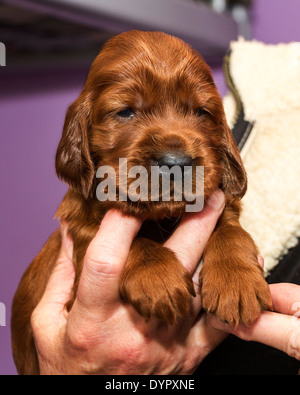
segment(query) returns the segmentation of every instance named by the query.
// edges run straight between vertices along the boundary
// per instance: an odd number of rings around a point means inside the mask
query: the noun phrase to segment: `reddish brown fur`
[[[128,168],[134,165],[141,165],[149,169],[150,159],[169,151],[180,151],[192,156],[194,165],[205,167],[205,201],[219,186],[225,193],[227,201],[225,210],[206,248],[201,276],[203,306],[206,310],[235,325],[241,321],[248,324],[256,319],[261,310],[271,306],[269,291],[257,261],[257,250],[251,238],[241,227],[238,221],[240,208],[239,201],[246,191],[247,179],[238,150],[226,122],[222,101],[217,91],[209,68],[200,55],[179,39],[158,32],[154,33],[134,31],[117,36],[107,43],[92,65],[84,90],[68,111],[61,141],[57,152],[56,165],[58,176],[71,185],[58,211],[57,217],[68,222],[69,230],[74,242],[74,262],[76,273],[73,298],[67,306],[70,310],[75,297],[85,252],[107,210],[114,207],[120,209],[124,214],[137,216],[146,221],[140,235],[134,242],[121,280],[120,289],[122,297],[132,304],[140,314],[146,317],[155,316],[169,323],[189,314],[191,295],[195,296],[191,276],[177,259],[174,253],[161,246],[165,236],[155,230],[158,222],[167,218],[170,232],[174,229],[171,219],[179,220],[184,211],[186,202],[116,202],[100,203],[95,196],[96,185],[95,170],[102,165],[114,166],[118,175],[118,158],[128,158]],[[22,374],[38,374],[39,370],[32,335],[30,320],[33,311],[43,294],[46,284],[55,264],[60,246],[60,235],[57,230],[50,238],[43,249],[25,273],[14,299],[12,321],[13,352],[18,371]],[[134,109],[135,117],[129,121],[120,118],[115,114],[127,107]],[[196,116],[195,112],[200,107],[207,111],[201,116]]]

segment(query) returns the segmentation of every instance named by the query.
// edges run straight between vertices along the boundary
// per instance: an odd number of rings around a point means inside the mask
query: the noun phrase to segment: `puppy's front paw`
[[[190,274],[177,259],[173,252],[163,247],[156,245],[151,255],[149,252],[142,257],[140,255],[130,254],[129,261],[122,276],[120,289],[123,299],[133,305],[137,312],[146,318],[155,317],[169,324],[173,324],[177,317],[183,317],[188,316],[190,309],[191,295],[196,296],[193,285],[192,279]],[[135,259],[139,259],[139,262],[131,262]]]
[[[263,310],[272,309],[272,302],[269,287],[263,276],[263,271],[258,263],[253,262],[248,256],[246,265],[244,260],[233,265],[225,262],[220,263],[216,262],[204,265],[200,274],[200,278],[202,301],[203,308],[208,312],[217,316],[221,320],[235,326],[241,323],[249,325],[255,321]]]

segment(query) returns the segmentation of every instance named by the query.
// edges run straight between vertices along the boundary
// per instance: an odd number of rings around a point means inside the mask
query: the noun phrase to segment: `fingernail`
[[[207,204],[215,210],[217,211],[221,210],[224,206],[225,202],[225,196],[223,192],[219,189],[212,194],[207,203]]]
[[[227,323],[225,323],[221,321],[215,316],[211,314],[207,314],[206,319],[207,323],[214,328],[220,330],[230,333],[231,330],[232,332],[232,327]]]

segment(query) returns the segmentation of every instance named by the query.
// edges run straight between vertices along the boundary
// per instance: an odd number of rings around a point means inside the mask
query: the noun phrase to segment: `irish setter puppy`
[[[74,300],[86,250],[97,231],[100,223],[108,209],[117,208],[127,215],[138,216],[144,220],[144,226],[133,244],[120,284],[120,292],[125,301],[131,303],[140,314],[147,318],[152,316],[171,324],[179,317],[188,316],[191,298],[195,293],[191,276],[181,264],[174,253],[161,245],[172,231],[185,211],[186,200],[176,201],[173,197],[167,202],[160,198],[156,201],[135,201],[118,199],[122,186],[119,182],[119,158],[126,158],[128,169],[139,164],[150,171],[152,166],[204,167],[204,202],[219,187],[225,192],[226,207],[206,248],[200,279],[203,309],[234,325],[242,322],[249,324],[255,320],[263,309],[271,308],[271,301],[267,284],[257,260],[258,251],[251,237],[239,224],[240,200],[246,192],[247,178],[240,156],[226,121],[222,103],[208,66],[200,55],[181,40],[163,33],[132,31],[115,37],[106,44],[92,65],[85,87],[79,97],[70,107],[67,113],[62,137],[57,150],[56,167],[58,176],[69,184],[70,188],[58,210],[57,217],[67,222],[69,231],[74,243],[74,262],[76,273],[73,298],[67,306],[70,310]],[[20,374],[38,374],[39,370],[30,322],[32,312],[40,300],[59,253],[61,240],[59,229],[50,238],[24,275],[14,299],[12,321],[13,354]],[[111,166],[115,171],[117,182],[117,200],[100,202],[96,196],[97,184],[96,171],[101,166]],[[161,228],[168,229],[163,236]]]

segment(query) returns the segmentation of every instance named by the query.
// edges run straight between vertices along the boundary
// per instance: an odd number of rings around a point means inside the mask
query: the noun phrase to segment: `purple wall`
[[[253,38],[260,40],[269,44],[285,43],[293,41],[300,41],[300,27],[299,23],[300,5],[299,0],[255,0],[255,5],[252,14],[252,28]]]
[[[54,156],[61,132],[67,106],[75,99],[81,88],[84,78],[84,73],[77,72],[72,74],[72,81],[68,75],[61,74],[30,76],[16,78],[6,75],[6,82],[2,81],[5,73],[10,70],[0,68],[1,83],[0,104],[0,149],[1,211],[0,236],[1,254],[0,301],[6,305],[7,314],[6,319],[8,327],[0,327],[0,374],[14,374],[15,370],[11,355],[9,323],[10,317],[11,300],[23,272],[57,225],[53,217],[66,189],[66,188],[56,177],[54,169]]]
[[[19,280],[25,269],[44,243],[51,232],[57,225],[52,218],[65,191],[66,187],[57,180],[54,170],[54,155],[60,136],[67,106],[76,98],[84,82],[86,71],[77,70],[72,72],[34,75],[17,77],[9,74],[9,66],[5,69],[0,67],[0,153],[1,211],[0,236],[1,256],[0,301],[6,305],[6,327],[0,327],[0,375],[16,373],[11,355],[9,322],[10,316],[11,301]],[[294,41],[300,41],[300,29],[297,17],[300,13],[300,0],[256,0],[252,15],[254,38],[271,43]],[[222,94],[226,92],[221,67],[214,69],[215,78]]]

